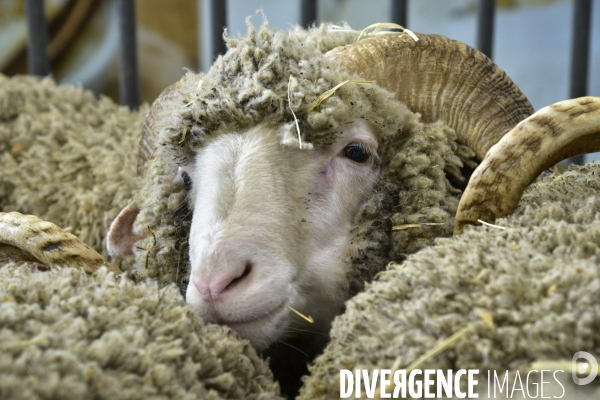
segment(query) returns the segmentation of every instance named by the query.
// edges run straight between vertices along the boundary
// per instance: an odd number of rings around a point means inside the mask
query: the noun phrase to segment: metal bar
[[[571,98],[585,96],[587,92],[589,57],[592,4],[590,0],[575,0],[574,5],[574,10],[571,53],[570,93]]]
[[[45,15],[43,0],[26,0],[25,5],[27,24],[27,56],[28,70],[29,74],[41,76],[48,76],[51,72],[51,68],[48,50],[48,26]]]
[[[135,0],[118,0],[120,38],[119,61],[119,95],[121,104],[126,105],[131,109],[138,109],[140,102],[140,89],[137,52]]]
[[[478,8],[477,49],[492,59],[494,25],[495,11],[495,0],[478,0]]]
[[[317,21],[317,0],[301,0],[301,25],[304,27],[308,27],[313,24]]]
[[[213,60],[212,56],[213,54],[212,50],[211,29],[212,21],[210,12],[211,8],[210,0],[197,0],[198,41],[199,45],[198,51],[199,57],[198,62],[201,71],[207,71],[212,64]]]
[[[575,0],[574,5],[571,51],[570,90],[570,98],[575,98],[585,96],[587,92],[589,57],[592,5],[591,0]],[[569,158],[568,163],[581,165],[584,164],[584,155]]]
[[[196,0],[196,5],[197,15],[196,13],[197,21],[197,30],[196,34],[197,36],[197,40],[198,60],[197,60],[200,72],[205,69],[203,63],[204,59],[203,52],[205,46],[204,39],[205,33],[204,35],[203,22],[203,9],[202,0]]]
[[[392,0],[392,4],[391,17],[392,22],[401,25],[406,28],[408,24],[408,0]]]
[[[211,0],[211,35],[213,60],[217,58],[220,55],[225,53],[227,49],[223,37],[224,30],[227,26],[227,0]]]

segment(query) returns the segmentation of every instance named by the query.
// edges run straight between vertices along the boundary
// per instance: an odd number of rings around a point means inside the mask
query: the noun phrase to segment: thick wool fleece
[[[446,174],[460,176],[461,161],[473,156],[469,149],[456,143],[456,133],[441,124],[424,124],[390,93],[372,84],[347,83],[315,108],[311,108],[322,94],[351,77],[331,69],[324,55],[329,49],[355,41],[358,34],[338,31],[326,24],[307,31],[297,27],[288,32],[270,30],[265,22],[258,30],[249,24],[249,35],[237,39],[227,38],[229,49],[204,76],[188,73],[182,80],[176,93],[168,98],[160,108],[166,120],[157,124],[157,148],[147,167],[142,189],[134,200],[141,211],[134,226],[137,232],[147,234],[147,238],[135,246],[137,276],[150,276],[165,284],[175,282],[185,288],[189,274],[188,250],[187,245],[191,214],[186,208],[183,184],[172,183],[178,166],[190,160],[210,137],[246,130],[259,123],[267,122],[277,126],[283,146],[299,146],[292,108],[298,118],[303,146],[308,152],[313,147],[333,142],[339,133],[340,125],[362,117],[376,126],[382,163],[382,174],[375,191],[356,216],[352,245],[348,252],[348,295],[358,292],[366,282],[391,259],[402,260],[405,256],[431,243],[434,237],[452,234],[458,193],[447,181]],[[431,224],[407,230],[392,230],[392,225],[423,223]]]
[[[301,393],[303,399],[336,399],[340,392],[339,370],[391,368],[397,360],[400,369],[404,369],[427,351],[462,328],[472,326],[473,330],[451,348],[423,364],[421,368],[446,369],[479,368],[484,377],[487,370],[526,370],[531,362],[543,360],[570,360],[576,351],[585,351],[595,355],[600,355],[600,217],[600,163],[572,168],[563,174],[549,173],[530,187],[513,215],[496,221],[503,229],[481,226],[469,228],[459,237],[438,240],[436,245],[412,255],[402,264],[393,264],[362,292],[348,302],[346,313],[335,320],[331,332],[332,341],[312,367]],[[597,384],[577,393],[573,383],[567,389],[583,398],[600,398],[600,388]]]
[[[192,309],[187,306],[174,285],[161,288],[154,282],[134,283],[124,276],[116,277],[103,268],[90,277],[78,269],[56,269],[46,272],[39,272],[26,265],[12,263],[0,269],[0,399],[87,399],[126,400],[175,399],[279,399],[279,390],[266,363],[258,357],[248,342],[242,340],[229,329],[215,325],[205,325]]]
[[[137,142],[147,107],[136,113],[119,106],[106,97],[95,98],[92,92],[68,85],[57,86],[51,79],[40,79],[29,76],[18,76],[9,78],[0,74],[0,212],[16,211],[41,217],[71,231],[83,241],[105,255],[105,236],[111,222],[131,198],[136,179]]]

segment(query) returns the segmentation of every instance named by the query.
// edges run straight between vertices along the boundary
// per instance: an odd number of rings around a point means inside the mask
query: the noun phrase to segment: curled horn
[[[525,189],[541,172],[564,159],[589,152],[600,151],[600,97],[582,97],[556,103],[543,108],[514,127],[494,146],[474,172],[460,201],[456,217],[455,234],[460,233],[466,224],[476,224],[478,220],[493,222],[497,218],[509,215],[515,210]]]
[[[138,176],[142,176],[145,172],[146,163],[152,156],[157,146],[158,134],[158,123],[165,118],[164,112],[169,112],[168,105],[181,96],[179,92],[180,86],[180,80],[165,89],[153,103],[144,122],[141,135],[139,141],[139,150],[137,168],[137,172]]]
[[[492,222],[497,218],[508,215],[514,211],[525,188],[545,169],[566,158],[589,152],[600,151],[600,97],[587,97],[559,102],[534,113],[530,103],[508,76],[486,56],[465,44],[441,36],[417,34],[418,42],[407,33],[399,34],[384,34],[330,51],[328,55],[334,66],[368,79],[391,91],[413,111],[420,112],[426,122],[441,120],[456,131],[459,140],[473,149],[481,163],[473,174],[460,201],[456,218],[455,234],[459,234],[466,224],[475,224],[480,220]]]
[[[375,80],[379,85],[396,94],[396,98],[406,104],[412,111],[421,113],[425,122],[441,120],[456,131],[459,141],[473,149],[479,160],[483,159],[489,148],[499,141],[502,136],[519,122],[533,113],[533,108],[527,99],[507,75],[485,55],[465,44],[439,35],[416,34],[418,41],[407,33],[387,33],[349,45],[333,49],[327,55],[333,66],[369,80]]]
[[[57,226],[34,216],[21,214],[17,212],[4,213],[0,212],[0,261],[17,260],[38,262],[52,267],[57,266],[82,268],[88,273],[92,273],[104,265],[112,272],[121,273],[119,269],[111,264],[95,251],[73,235],[64,231]]]

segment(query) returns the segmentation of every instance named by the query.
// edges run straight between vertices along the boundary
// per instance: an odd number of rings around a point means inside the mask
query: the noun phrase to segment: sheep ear
[[[128,255],[133,253],[133,247],[136,242],[144,238],[144,236],[138,234],[133,231],[133,225],[137,216],[139,213],[139,208],[135,205],[129,205],[122,210],[111,224],[107,237],[107,252],[111,257]]]

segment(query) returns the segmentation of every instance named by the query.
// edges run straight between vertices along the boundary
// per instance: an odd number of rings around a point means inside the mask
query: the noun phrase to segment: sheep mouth
[[[283,303],[277,307],[270,311],[266,311],[258,316],[251,318],[233,321],[220,321],[219,324],[227,326],[239,334],[243,337],[255,336],[257,331],[262,331],[275,329],[279,325],[278,322],[283,318],[285,307]]]

